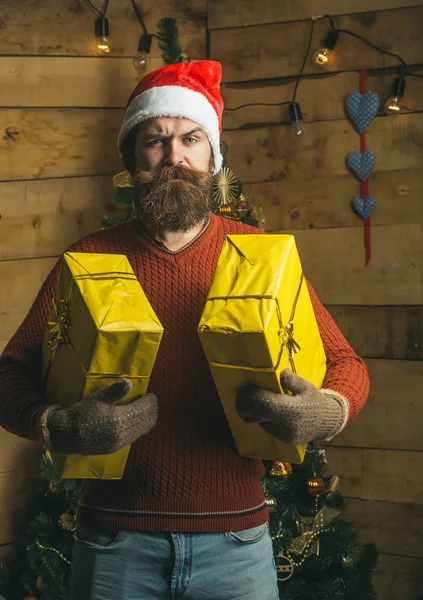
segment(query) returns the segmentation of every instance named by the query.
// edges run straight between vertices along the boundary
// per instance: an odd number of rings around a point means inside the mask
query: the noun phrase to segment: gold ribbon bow
[[[295,373],[297,372],[295,367],[294,356],[302,349],[294,338],[294,325],[293,321],[304,278],[303,274],[301,274],[300,281],[293,304],[292,310],[288,324],[284,326],[282,326],[279,332],[282,342],[282,352],[285,345],[287,348],[291,370]]]
[[[291,365],[292,371],[296,373],[295,365],[294,360],[294,356],[301,350],[300,346],[294,338],[294,324],[291,320],[287,325],[281,328],[279,335],[282,340],[282,346],[287,348],[289,359]]]
[[[53,307],[55,315],[55,319],[48,321],[47,325],[48,331],[48,343],[52,348],[52,357],[54,357],[60,343],[69,343],[67,332],[67,328],[69,324],[67,309],[67,302],[63,298],[57,305],[53,298]]]
[[[313,517],[300,517],[297,521],[297,527],[300,533],[298,537],[293,539],[289,551],[304,558],[309,557],[312,553],[319,555],[319,535],[325,531],[328,525],[338,516],[340,511],[325,506]]]

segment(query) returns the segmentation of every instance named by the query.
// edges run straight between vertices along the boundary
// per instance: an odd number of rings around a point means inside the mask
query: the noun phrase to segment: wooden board
[[[59,57],[7,56],[0,58],[0,106],[9,107],[89,107],[124,108],[131,93],[140,77],[133,68],[131,58],[105,58]],[[160,67],[163,63],[158,58],[151,61],[151,69]],[[23,82],[25,82],[25,92],[23,95]]]
[[[261,105],[257,106],[247,106],[235,111],[229,109],[256,103],[274,104],[292,101],[295,82],[292,78],[279,79],[260,82],[249,81],[223,84],[221,89],[226,109],[223,114],[223,126],[225,130],[272,124],[276,125],[289,121],[288,105],[278,106]],[[345,119],[345,99],[350,92],[359,89],[359,74],[353,71],[337,73],[324,73],[302,80],[299,87],[297,99],[301,105],[304,123],[315,121]],[[385,101],[392,95],[394,82],[397,73],[392,74],[390,69],[368,72],[367,89],[379,93],[380,103],[379,111],[382,115]],[[406,93],[403,100],[404,110],[411,111],[421,111],[423,107],[422,88],[423,84],[420,78],[412,76],[407,77]],[[5,89],[2,94],[10,94]]]
[[[57,257],[47,258],[27,260],[7,261],[0,262],[0,281],[5,282],[13,282],[13,285],[0,285],[0,341],[4,344],[15,332],[25,317],[41,286],[44,280],[57,261]]]
[[[346,498],[346,508],[340,513],[340,518],[350,521],[357,529],[360,541],[364,543],[375,543],[381,553],[391,553],[418,558],[423,558],[423,531],[421,525],[423,521],[423,504],[410,504],[362,500]]]
[[[327,306],[335,321],[354,349],[360,356],[370,358],[381,358],[400,359],[423,360],[423,307],[419,306]],[[393,365],[398,364],[392,360],[389,364]]]
[[[55,0],[2,0],[1,4],[2,10],[0,26],[2,33],[0,40],[0,54],[67,55],[91,56],[95,53],[94,38],[94,22],[97,17],[83,0],[69,0],[59,3]],[[157,21],[164,16],[176,17],[179,26],[181,44],[189,57],[195,59],[206,57],[206,0],[187,0],[182,3],[169,0],[162,0],[152,3],[136,2],[143,14],[147,28],[150,33],[155,33]],[[130,2],[110,2],[107,14],[110,28],[111,56],[134,56],[142,30]],[[154,39],[150,55],[160,58],[160,52]],[[94,5],[102,6],[101,2]]]
[[[19,437],[12,434],[0,427],[0,472],[2,474],[13,471],[27,471],[33,473],[37,472],[41,453],[41,446],[36,443]]]
[[[423,504],[423,473],[421,467],[422,455],[421,451],[384,450],[336,447],[327,447],[328,463],[331,472],[335,473],[341,477],[341,492],[345,496],[370,500],[381,500],[391,502]]]
[[[363,228],[315,229],[295,232],[295,238],[304,270],[324,304],[378,304],[382,305],[397,304],[421,304],[420,279],[419,271],[421,247],[420,234],[420,225],[404,225],[372,227],[372,259],[370,264],[364,269]]]
[[[0,235],[2,242],[0,246],[0,260],[24,258],[34,258],[59,255],[71,244],[91,232],[100,229],[102,216],[117,213],[120,206],[115,203],[113,185],[111,176],[20,181],[0,183]]]
[[[13,435],[0,427],[0,544],[6,543],[14,539],[23,521],[25,515],[29,491],[39,471],[39,464],[41,453],[40,445]]]
[[[372,11],[384,10],[405,7],[417,6],[422,3],[417,0],[384,0],[383,4],[378,0],[334,0],[297,0],[293,2],[289,0],[267,0],[263,2],[259,0],[227,0],[223,2],[216,0],[208,0],[208,29],[215,29],[291,21],[311,18],[313,16],[330,14],[335,15]]]
[[[105,109],[91,110],[76,109],[72,110],[0,110],[0,131],[18,132],[12,138],[0,137],[0,180],[15,180],[35,178],[115,174],[123,169],[117,150],[117,137],[123,115],[123,109]]]
[[[27,516],[27,512],[29,493],[35,481],[35,474],[27,471],[19,470],[15,471],[0,473],[0,544],[7,544],[16,539],[19,532]],[[10,550],[0,548],[0,560],[5,558],[10,554]]]
[[[299,73],[309,38],[311,21],[302,21],[214,31],[210,33],[210,55],[212,59],[220,61],[223,66],[223,78],[224,82],[235,81],[258,80],[283,77]],[[413,8],[357,14],[336,18],[336,27],[353,31],[387,50],[401,54],[407,64],[420,63],[422,59],[423,41],[421,35],[421,24],[423,17],[423,6]],[[331,62],[325,68],[326,72],[333,71],[356,70],[398,65],[397,59],[385,55],[370,48],[360,40],[342,33]],[[312,48],[303,73],[314,73],[320,70],[312,61],[314,52],[323,45],[327,32],[331,29],[326,19],[315,22]]]
[[[338,175],[322,177],[309,177],[305,176],[294,179],[285,178],[279,181],[243,185],[243,191],[252,204],[262,208],[267,231],[312,229],[313,228],[353,227],[361,226],[362,220],[352,208],[352,200],[359,192],[358,185],[350,175]],[[413,223],[423,223],[423,173],[420,168],[371,173],[369,180],[370,193],[376,200],[376,206],[371,219],[372,225],[387,225]]]
[[[423,400],[421,392],[423,388],[423,361],[407,361],[367,359],[367,364],[371,385],[369,398],[363,409],[353,422],[340,434],[333,439],[332,444],[338,446],[383,449],[414,450],[423,450],[423,440],[421,424],[421,415],[423,411]]]
[[[224,132],[223,139],[227,144],[229,149],[227,154],[228,164],[244,184],[268,181],[280,181],[285,179],[316,178],[349,174],[346,164],[347,153],[360,151],[359,136],[349,121],[345,120],[307,123],[303,140],[293,139],[290,126],[284,126],[231,131]],[[367,147],[372,149],[375,155],[375,162],[373,173],[415,168],[419,169],[423,163],[423,144],[419,143],[423,136],[423,114],[412,114],[389,118],[377,118],[370,124],[367,137]],[[350,187],[352,194],[359,193],[359,182],[352,173]]]
[[[374,582],[377,594],[377,600],[419,600],[423,593],[423,560],[398,556],[394,554],[390,555],[380,555],[379,564],[374,576]]]

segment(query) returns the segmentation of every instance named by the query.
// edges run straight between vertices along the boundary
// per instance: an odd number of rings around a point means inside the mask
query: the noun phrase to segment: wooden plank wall
[[[141,29],[130,2],[110,2],[108,13],[112,50],[110,55],[99,57],[95,54],[93,33],[95,16],[83,0],[2,0],[1,5],[0,34],[0,352],[21,323],[45,277],[59,256],[72,242],[99,228],[102,216],[114,210],[112,176],[122,170],[116,147],[117,134],[128,97],[139,77],[133,69],[132,63]],[[12,540],[24,512],[28,482],[39,464],[33,445],[0,431],[0,481],[0,546]],[[190,59],[206,58],[206,0],[188,0],[178,3],[168,0],[153,2],[138,2],[149,32],[155,32],[157,20],[163,16],[174,16],[179,23],[181,44]],[[162,64],[157,44],[153,42],[149,71]],[[5,550],[1,548],[0,559]]]
[[[366,359],[371,379],[371,393],[366,407],[356,421],[334,440],[328,451],[330,470],[342,476],[342,490],[347,499],[346,515],[356,524],[363,541],[374,541],[382,552],[375,580],[379,600],[417,600],[423,593],[423,444],[421,432],[423,365],[421,229],[423,222],[423,79],[407,76],[406,103],[408,114],[388,118],[381,112],[368,128],[367,146],[375,152],[376,164],[370,179],[370,192],[376,199],[376,209],[372,217],[372,261],[364,269],[363,224],[351,208],[351,199],[360,192],[358,182],[345,167],[346,154],[359,151],[359,136],[345,116],[344,101],[348,93],[359,88],[358,70],[368,68],[368,88],[381,94],[381,107],[391,91],[397,68],[396,59],[378,53],[352,37],[341,36],[331,66],[322,72],[308,60],[297,96],[303,111],[306,134],[302,142],[291,138],[287,106],[250,106],[234,112],[225,110],[223,138],[228,146],[228,162],[244,185],[244,193],[254,202],[263,206],[268,231],[287,231],[295,234],[306,273],[355,350]],[[306,0],[270,0],[264,3],[257,0],[209,0],[208,21],[211,57],[223,63],[224,83],[222,90],[227,108],[258,102],[275,103],[290,101],[306,47],[313,15],[333,14],[337,26],[359,33],[388,50],[399,53],[409,65],[423,66],[423,3],[406,0]],[[311,53],[321,46],[329,25],[325,18],[316,20]]]

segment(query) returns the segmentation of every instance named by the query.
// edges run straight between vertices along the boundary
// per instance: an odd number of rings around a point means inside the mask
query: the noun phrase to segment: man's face
[[[211,172],[211,150],[208,138],[202,126],[188,119],[180,118],[159,117],[144,122],[139,127],[135,148],[136,168],[145,171],[152,171],[162,167],[179,165],[201,171]]]
[[[203,128],[189,119],[157,118],[148,121],[140,126],[135,147],[136,166],[134,203],[137,216],[150,230],[179,231],[189,232],[203,223],[211,209],[211,193],[212,171],[211,150],[208,138]]]

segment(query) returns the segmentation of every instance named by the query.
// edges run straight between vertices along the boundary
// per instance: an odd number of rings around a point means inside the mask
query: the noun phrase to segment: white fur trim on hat
[[[220,135],[218,117],[213,107],[208,101],[204,95],[191,89],[179,86],[158,86],[144,91],[133,99],[127,108],[118,138],[118,147],[119,149],[126,135],[138,124],[151,118],[164,117],[187,118],[202,126],[207,135],[212,148],[215,168],[214,174],[220,170],[222,165],[222,156],[220,152]]]

